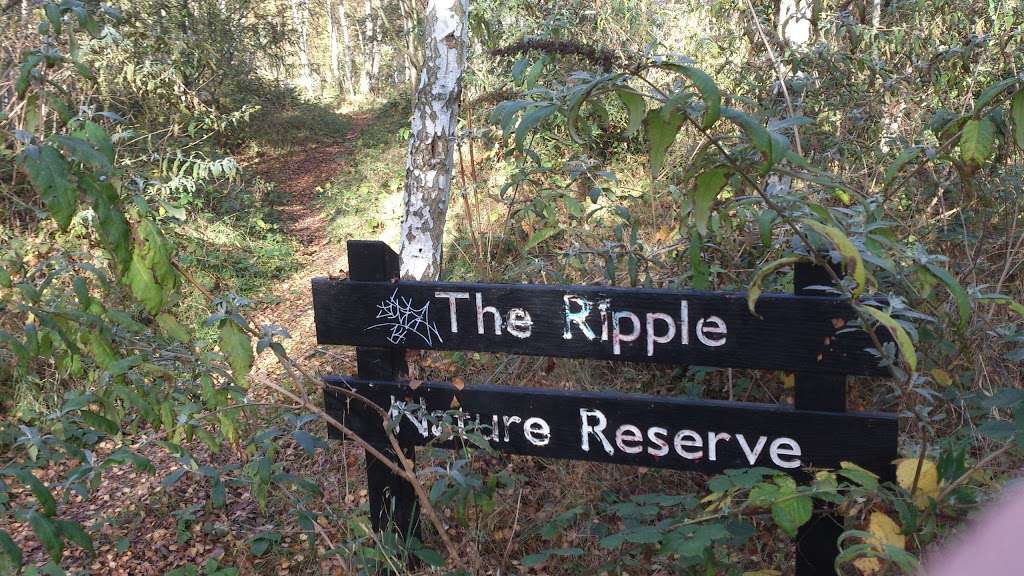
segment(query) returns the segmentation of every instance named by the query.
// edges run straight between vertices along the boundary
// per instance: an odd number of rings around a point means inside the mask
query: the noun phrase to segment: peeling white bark
[[[461,85],[468,47],[468,22],[469,0],[428,0],[425,19],[424,59],[414,100],[406,174],[405,209],[400,238],[401,272],[403,277],[420,280],[437,279],[441,269],[443,232],[449,199]]]

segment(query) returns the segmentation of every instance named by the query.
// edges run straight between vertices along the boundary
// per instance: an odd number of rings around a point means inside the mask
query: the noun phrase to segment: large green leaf
[[[93,209],[97,217],[96,222],[96,231],[102,246],[111,256],[118,270],[123,274],[128,268],[132,256],[131,231],[121,207],[120,200],[114,187],[108,182],[101,182],[91,175],[85,175],[80,180],[83,190],[92,203]]]
[[[29,488],[39,504],[45,515],[50,516],[56,514],[56,502],[52,494],[45,484],[27,469],[17,468],[11,472],[18,480]]]
[[[721,114],[741,128],[752,146],[761,153],[763,160],[761,172],[766,173],[779,161],[786,156],[788,145],[785,139],[777,135],[773,136],[771,132],[757,120],[751,116],[739,110],[729,107],[722,107]]]
[[[50,145],[34,146],[27,147],[23,155],[23,161],[33,186],[42,198],[49,212],[62,231],[67,229],[77,207],[78,194],[70,173],[70,166],[58,150]]]
[[[723,166],[719,166],[707,170],[696,177],[694,190],[692,199],[693,203],[693,215],[698,231],[703,235],[707,235],[707,227],[710,216],[710,209],[718,195],[727,183],[730,169]]]
[[[0,573],[7,574],[16,574],[21,567],[22,563],[22,552],[10,536],[5,530],[0,530]]]
[[[254,357],[251,339],[236,322],[230,319],[225,319],[220,321],[220,335],[219,342],[220,348],[227,359],[236,382],[244,388],[248,387],[247,375],[252,365]]]
[[[791,495],[774,502],[771,507],[772,516],[777,525],[791,536],[795,536],[798,528],[810,520],[813,509],[813,503],[810,496],[802,495]]]
[[[554,226],[543,228],[532,233],[524,247],[524,252],[529,250],[545,241],[561,231],[560,227]]]
[[[155,222],[144,218],[137,225],[138,238],[133,253],[126,280],[134,295],[147,309],[150,313],[156,315],[175,291],[178,281],[177,272],[174,268],[171,259],[170,245],[163,236]]]
[[[673,142],[682,125],[684,118],[682,114],[671,110],[666,110],[662,108],[648,110],[645,119],[645,126],[649,147],[650,169],[652,179],[657,179],[663,168],[667,151]]]
[[[721,93],[713,79],[700,69],[689,65],[670,62],[662,62],[657,66],[671,70],[683,75],[696,87],[704,102],[705,108],[701,124],[704,129],[710,129],[721,116]]]
[[[1013,126],[1013,137],[1015,142],[1018,147],[1024,150],[1024,89],[1019,89],[1011,101],[1010,114]]]
[[[557,110],[557,104],[553,103],[545,103],[534,108],[523,114],[522,118],[515,131],[515,144],[517,148],[521,148],[529,131],[531,130]]]
[[[995,127],[993,122],[987,118],[969,120],[963,127],[960,138],[960,151],[961,159],[967,164],[979,167],[985,164],[994,151]]]
[[[616,89],[616,93],[628,111],[628,124],[623,133],[624,137],[628,138],[632,137],[643,124],[646,107],[644,97],[631,89],[625,88]]]
[[[33,510],[28,513],[28,519],[31,526],[37,537],[44,547],[49,552],[51,559],[55,562],[59,562],[63,552],[63,541],[59,531],[55,524],[48,518]]]
[[[971,307],[967,292],[953,275],[943,268],[928,263],[926,267],[930,273],[943,283],[954,297],[958,308],[959,324],[960,329],[964,328],[970,319],[971,311]]]
[[[55,524],[63,536],[75,543],[86,551],[92,556],[95,552],[91,538],[87,533],[78,523],[72,521],[60,520],[56,520]]]
[[[798,256],[778,259],[762,267],[755,276],[747,292],[747,303],[749,311],[754,315],[760,317],[755,310],[757,300],[762,292],[762,285],[765,278],[770,274],[779,269],[799,263],[808,259],[806,257]]]

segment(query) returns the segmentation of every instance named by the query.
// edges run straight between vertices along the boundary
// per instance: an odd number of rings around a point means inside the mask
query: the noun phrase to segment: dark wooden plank
[[[366,455],[366,467],[369,508],[372,527],[378,532],[393,529],[406,538],[413,537],[420,538],[418,504],[412,486],[382,463],[370,455]],[[352,278],[369,281],[387,281],[399,277],[399,256],[384,243],[372,241],[349,241],[347,245],[349,273]],[[403,377],[407,373],[403,350],[398,348],[361,348],[356,349],[358,375],[362,378],[394,379]],[[370,443],[392,462],[398,462],[397,455],[389,442],[384,437],[383,428],[378,428]],[[415,447],[410,445],[403,450],[406,456],[415,463]],[[329,438],[340,438],[340,432],[329,426]],[[411,565],[415,565],[414,558],[410,558]]]
[[[478,416],[484,427],[477,429],[497,451],[553,458],[562,458],[714,473],[729,468],[765,466],[796,474],[806,466],[835,468],[846,459],[876,472],[888,466],[894,456],[898,420],[893,414],[796,411],[787,407],[733,402],[701,401],[609,392],[581,392],[488,385],[471,385],[459,390],[447,383],[423,383],[414,388],[405,382],[371,382],[334,376],[326,377],[326,410],[357,432],[372,437],[380,432],[379,416],[331,389],[336,386],[347,386],[386,409],[394,408],[392,401],[423,404],[428,411],[450,411],[454,405],[464,425],[473,428]],[[399,440],[420,445],[430,442],[452,449],[464,441],[458,438],[439,444],[433,428],[420,429],[423,418],[406,414],[399,421]],[[641,439],[629,440],[637,432],[621,426],[637,426]],[[496,442],[491,426],[498,423]],[[674,444],[677,437],[683,438],[679,448]]]
[[[748,312],[744,294],[621,288],[593,286],[516,285],[421,282],[363,282],[319,278],[312,280],[318,343],[324,344],[502,352],[519,354],[810,372],[885,375],[868,352],[869,340],[861,331],[842,329],[855,315],[850,305],[834,297],[769,294],[762,296],[757,307],[761,319]],[[580,312],[584,300],[590,303],[590,312],[579,322],[566,322],[567,313]],[[619,330],[614,328],[617,313]]]

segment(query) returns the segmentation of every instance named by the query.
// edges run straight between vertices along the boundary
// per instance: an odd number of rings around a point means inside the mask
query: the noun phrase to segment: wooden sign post
[[[871,345],[863,332],[844,328],[855,316],[850,304],[839,298],[809,294],[808,287],[830,283],[820,270],[807,266],[797,267],[794,295],[764,294],[757,303],[757,316],[748,311],[745,294],[582,286],[516,285],[398,281],[397,255],[381,242],[350,241],[350,280],[313,279],[313,296],[318,343],[357,345],[358,378],[330,376],[325,379],[326,411],[386,453],[391,454],[379,413],[337,391],[340,387],[357,392],[388,412],[397,438],[411,459],[418,444],[456,449],[475,441],[507,453],[713,473],[732,468],[767,467],[804,478],[810,468],[836,468],[848,460],[891,480],[897,451],[897,420],[894,414],[845,412],[845,375],[886,375],[866,349]],[[795,407],[735,402],[700,401],[613,392],[582,392],[480,384],[459,389],[449,383],[404,382],[404,349],[458,350],[788,371],[797,374]],[[405,535],[417,534],[416,498],[407,484],[383,466],[367,458],[371,516],[376,530],[393,524]],[[832,575],[841,525],[824,509],[797,534],[797,575]]]

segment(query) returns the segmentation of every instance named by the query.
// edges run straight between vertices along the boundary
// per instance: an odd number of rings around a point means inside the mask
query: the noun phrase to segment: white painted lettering
[[[743,434],[737,434],[736,438],[747,459],[748,463],[752,466],[754,466],[757,459],[764,447],[768,437],[763,436],[759,436],[756,444],[753,450],[751,450]]]
[[[478,330],[478,334],[485,334],[484,323],[484,314],[489,313],[493,315],[494,321],[494,331],[496,335],[501,335],[501,329],[502,321],[500,313],[495,307],[491,306],[484,307],[482,303],[482,296],[479,292],[475,294],[477,319]]]
[[[585,452],[589,452],[590,448],[590,440],[589,435],[594,435],[599,439],[605,451],[610,455],[614,455],[614,450],[606,437],[602,433],[607,425],[607,421],[601,410],[580,408],[581,430],[581,449]],[[592,417],[596,420],[596,424],[591,424],[590,419]]]
[[[570,294],[563,295],[564,307],[564,318],[565,322],[563,334],[563,338],[567,340],[572,339],[572,330],[571,326],[574,322],[582,334],[589,340],[594,340],[595,335],[590,327],[587,323],[587,319],[592,308],[592,304],[589,300]],[[572,308],[574,304],[578,308],[574,311]]]
[[[633,454],[639,453],[643,451],[643,437],[639,428],[633,425],[627,424],[619,427],[616,432],[615,437],[616,444],[620,450],[626,453]],[[634,444],[626,444],[628,443],[636,443]]]
[[[731,435],[727,433],[717,433],[708,431],[708,457],[709,461],[716,461],[717,455],[716,449],[718,440],[723,440],[727,442],[731,439]]]
[[[530,337],[532,332],[532,320],[528,311],[520,308],[513,308],[508,313],[508,317],[506,323],[506,328],[510,334],[519,338],[524,339]]]
[[[707,346],[712,347],[716,347],[724,345],[726,341],[727,328],[723,320],[716,316],[711,316],[699,320],[696,327],[696,334],[698,339]],[[722,335],[718,338],[709,335]]]
[[[450,319],[451,333],[458,333],[458,328],[456,310],[456,299],[469,299],[469,292],[459,292],[439,291],[434,293],[436,298],[447,298],[449,301]]]
[[[689,344],[689,332],[688,309],[688,301],[682,300],[680,303],[680,324],[681,344],[685,346]]]
[[[602,328],[601,337],[601,341],[608,341],[609,329],[608,313],[610,306],[610,299],[603,299],[598,302],[598,307],[600,315]]]
[[[648,439],[658,447],[656,448],[648,447],[647,452],[654,456],[666,456],[669,452],[669,446],[665,439],[668,432],[667,429],[660,427],[652,427],[647,430]]]
[[[702,458],[704,454],[703,450],[693,451],[689,451],[684,448],[703,448],[703,439],[701,435],[692,430],[681,430],[675,435],[673,443],[675,450],[681,457],[691,460],[696,460]]]
[[[646,313],[647,344],[647,356],[653,356],[655,343],[666,343],[671,341],[675,335],[676,327],[673,319],[670,315],[662,313]],[[663,335],[656,335],[655,320],[662,320],[668,328]]]
[[[613,354],[618,355],[621,353],[621,342],[630,342],[634,341],[640,336],[641,326],[640,320],[636,314],[628,311],[621,311],[619,312],[614,312],[612,316],[612,332]],[[621,330],[621,321],[624,317],[628,319],[632,322],[632,331],[628,334],[623,334]]]
[[[548,444],[550,440],[550,428],[546,421],[537,417],[530,417],[525,422],[523,427],[525,436],[530,443],[537,446],[544,446]]]
[[[509,433],[510,427],[510,423],[522,422],[522,418],[512,415],[514,416],[503,416],[504,430],[504,441],[509,443],[510,439]]]
[[[801,462],[799,458],[801,455],[801,449],[795,440],[785,437],[781,437],[774,440],[770,445],[769,452],[771,460],[778,466],[784,468],[797,468],[801,466]],[[796,459],[782,460],[781,456],[796,456]]]

